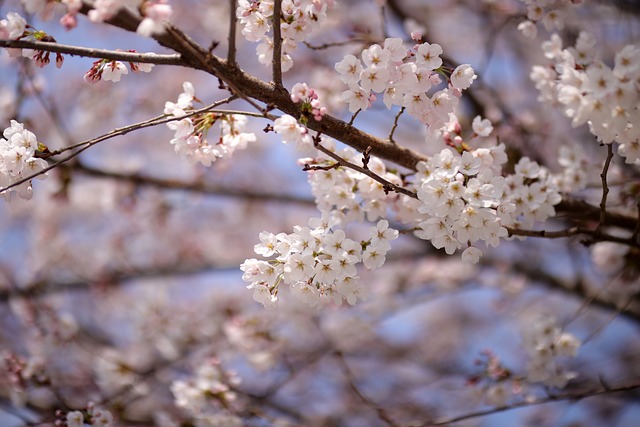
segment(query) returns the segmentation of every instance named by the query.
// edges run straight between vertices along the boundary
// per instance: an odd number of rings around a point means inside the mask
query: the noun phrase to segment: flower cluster
[[[193,108],[193,102],[198,100],[195,96],[194,86],[189,82],[183,82],[183,93],[180,94],[176,103],[170,102],[165,103],[164,113],[180,120],[170,122],[166,125],[175,132],[174,138],[169,142],[174,146],[175,151],[185,156],[192,162],[199,162],[206,166],[210,166],[215,161],[220,158],[230,158],[236,149],[246,149],[247,143],[256,141],[255,134],[242,132],[247,122],[246,117],[238,114],[221,114],[214,112],[206,112],[185,117]],[[217,141],[213,144],[208,141],[207,136],[208,132],[215,123],[220,123],[220,135]]]
[[[9,12],[6,19],[0,20],[0,39],[12,40],[16,40],[21,38],[25,33],[27,25],[25,19],[18,14],[19,13]]]
[[[91,68],[84,76],[84,80],[90,83],[96,83],[101,80],[107,81],[118,82],[120,81],[123,74],[128,74],[128,70],[126,66],[123,62],[119,61],[104,59],[99,59],[93,63]],[[145,63],[129,62],[129,66],[133,72],[150,72],[155,64]],[[129,50],[129,52],[135,52],[135,50]]]
[[[67,9],[67,13],[60,19],[60,24],[64,26],[67,30],[71,30],[77,26],[77,15],[81,9],[83,4],[81,0],[62,0],[61,2],[65,5]]]
[[[555,29],[561,30],[564,26],[564,13],[562,6],[567,3],[578,4],[583,0],[520,0],[526,4],[527,12],[527,20],[521,22],[518,26],[518,30],[527,38],[535,38],[537,34],[537,24],[541,23],[547,31],[551,31]]]
[[[36,153],[39,149],[39,145],[34,134],[24,128],[24,125],[11,119],[11,126],[5,129],[3,133],[4,138],[0,138],[0,187],[4,188],[17,182],[27,177],[42,171],[47,167],[47,162],[40,158],[36,157]],[[9,190],[3,191],[1,194],[8,198],[9,192],[15,190],[20,198],[29,199],[32,197],[32,188],[31,181],[27,181]],[[42,178],[43,174],[37,177]]]
[[[283,0],[281,7],[281,17],[280,21],[282,41],[282,71],[287,71],[294,65],[290,54],[296,49],[298,43],[303,41],[325,21],[328,9],[334,6],[334,0]],[[271,65],[273,58],[273,37],[268,34],[271,29],[274,4],[273,0],[239,0],[236,15],[242,27],[242,34],[248,41],[260,42],[257,48],[259,62],[265,65]]]
[[[460,135],[453,137],[446,131],[442,137],[450,146],[426,161],[418,163],[413,181],[406,181],[395,172],[388,171],[385,165],[379,158],[368,156],[367,169],[391,184],[416,191],[418,200],[389,191],[383,184],[362,173],[349,168],[335,167],[335,161],[321,152],[313,158],[300,159],[302,164],[312,164],[308,177],[319,211],[330,215],[337,225],[364,220],[375,221],[393,211],[400,221],[418,227],[417,236],[430,241],[434,246],[452,254],[463,247],[462,260],[476,264],[483,252],[476,246],[479,241],[490,247],[498,247],[500,239],[508,237],[507,226],[515,228],[531,228],[535,222],[541,222],[555,214],[554,206],[561,201],[560,188],[563,183],[563,176],[557,177],[527,157],[520,158],[513,174],[502,177],[502,167],[507,161],[504,144],[489,148],[467,149]],[[306,128],[289,115],[276,120],[276,129],[285,143],[293,141],[304,146],[310,146],[311,140]],[[351,164],[361,164],[363,156],[349,147],[338,151],[331,140],[323,139],[320,144]],[[486,137],[493,129],[490,121],[476,117],[473,122],[474,136]],[[569,174],[582,160],[565,159],[565,174]]]
[[[359,172],[349,168],[329,168],[335,161],[321,153],[312,159],[301,159],[302,163],[320,166],[327,170],[309,170],[308,178],[318,209],[322,212],[330,213],[337,223],[359,222],[365,220],[376,221],[387,216],[388,211],[398,199],[398,194],[393,192],[387,192],[381,183]],[[387,170],[384,162],[375,156],[371,156],[367,165],[368,169],[380,177],[396,185],[402,185],[402,181],[399,176]],[[349,147],[337,151],[331,141],[323,140],[323,145],[347,161],[353,164],[360,164],[362,160],[362,154]]]
[[[463,260],[474,263],[478,261],[481,254],[481,250],[474,246],[475,242],[484,241],[487,246],[498,247],[501,238],[507,236],[507,231],[502,225],[502,219],[516,208],[511,203],[502,199],[505,189],[505,179],[498,174],[507,159],[504,151],[505,147],[501,145],[488,149],[481,149],[459,153],[451,149],[444,149],[426,162],[421,162],[418,166],[420,177],[418,185],[418,198],[422,203],[418,209],[419,213],[425,214],[426,218],[419,223],[420,230],[415,234],[421,238],[430,240],[436,248],[444,248],[447,254],[452,254],[458,249],[466,247],[462,255]]]
[[[543,222],[555,214],[554,206],[562,201],[559,191],[559,179],[550,173],[548,169],[539,165],[527,157],[522,157],[515,167],[515,173],[506,177],[503,201],[511,205],[509,212],[501,208],[497,209],[502,218],[502,224],[516,228],[532,228],[536,222]]]
[[[87,408],[81,411],[69,411],[64,418],[67,427],[83,427],[88,425],[94,427],[110,427],[113,423],[113,416],[109,411],[102,409],[97,409],[91,401],[87,406]]]
[[[578,191],[585,189],[589,183],[589,176],[597,176],[597,174],[591,175],[589,167],[593,166],[589,162],[588,158],[584,150],[581,146],[575,144],[571,146],[565,146],[560,147],[558,157],[558,162],[563,169],[562,174],[558,176],[560,190],[565,192]]]
[[[36,356],[32,356],[27,360],[20,356],[9,352],[3,352],[0,359],[0,374],[2,379],[8,381],[12,386],[9,390],[9,396],[13,404],[17,406],[25,406],[29,400],[30,391],[37,387],[41,387],[49,383],[51,379],[47,376],[45,367],[42,358]]]
[[[506,368],[500,358],[490,350],[487,349],[482,351],[479,358],[475,360],[475,364],[480,368],[480,373],[473,376],[468,379],[468,384],[480,387],[483,391],[483,395],[487,404],[497,406],[504,406],[510,398],[521,394],[523,390],[521,379],[515,377],[510,369]]]
[[[450,74],[449,87],[437,91],[430,96],[427,93],[441,83],[440,72],[444,73],[440,56],[443,52],[441,45],[425,43],[415,45],[412,49],[405,49],[401,38],[387,38],[382,46],[375,44],[362,51],[362,62],[353,55],[348,55],[334,67],[348,88],[340,97],[349,104],[349,111],[353,113],[366,110],[376,98],[375,93],[383,93],[383,101],[388,109],[395,105],[404,107],[408,113],[433,129],[438,129],[449,121],[449,115],[458,103],[460,91],[468,88],[476,77],[472,68],[467,64],[460,65]]]
[[[565,114],[572,119],[572,126],[578,126],[587,122],[590,131],[601,143],[610,144],[614,141],[618,142],[618,153],[630,164],[640,164],[640,129],[637,125],[640,121],[640,90],[637,85],[640,75],[640,48],[629,44],[615,54],[615,63],[613,69],[595,58],[595,41],[587,32],[582,32],[573,48],[563,49],[560,37],[556,34],[552,35],[551,39],[543,44],[546,57],[554,61],[554,68],[534,66],[530,76],[541,93],[540,98],[547,101],[563,104]]]
[[[164,23],[168,21],[172,14],[172,7],[168,4],[168,0],[150,0],[143,3],[140,9],[144,18],[137,28],[137,33],[146,37],[163,33],[165,28]]]
[[[233,372],[224,372],[217,360],[213,360],[199,367],[194,378],[189,381],[174,381],[171,388],[177,406],[184,409],[196,419],[196,425],[239,427],[243,425],[241,420],[228,411],[230,404],[236,400],[237,396],[232,390],[232,386],[239,384],[240,380]]]
[[[0,20],[0,39],[17,40],[28,40],[48,42],[54,43],[57,40],[43,31],[37,30],[26,23],[26,20],[17,13],[9,12],[6,19]],[[23,56],[33,60],[37,66],[42,68],[50,63],[50,58],[51,52],[39,50],[27,49],[9,49],[10,56]],[[58,69],[62,66],[64,59],[61,53],[56,53],[56,65]]]
[[[541,383],[549,387],[564,388],[570,379],[575,378],[576,374],[565,369],[561,362],[561,358],[575,357],[582,343],[573,335],[562,331],[553,317],[544,316],[527,325],[523,337],[523,346],[530,358],[527,368],[527,380],[533,383]]]
[[[298,83],[293,86],[291,93],[291,100],[296,103],[302,102],[302,108],[301,106],[302,115],[301,120],[304,125],[308,120],[308,116],[311,115],[316,121],[320,121],[327,111],[327,109],[321,105],[317,92],[313,89],[308,87],[306,83]]]
[[[333,302],[339,305],[344,298],[350,305],[366,295],[366,290],[357,281],[357,264],[362,262],[367,269],[379,268],[385,261],[385,256],[390,247],[390,240],[396,239],[399,233],[395,230],[390,229],[386,220],[379,221],[376,226],[371,228],[369,239],[359,243],[347,237],[342,229],[334,228],[335,222],[326,214],[322,219],[312,218],[309,222],[309,227],[295,226],[292,234],[281,233],[277,235],[264,231],[260,235],[260,244],[255,245],[255,252],[265,257],[272,257],[269,261],[249,259],[242,264],[243,280],[250,283],[248,288],[253,290],[254,299],[266,306],[275,306],[278,300],[279,287],[283,283],[289,285],[294,296],[302,302],[312,307],[319,306]]]
[[[285,114],[275,120],[273,127],[274,131],[281,136],[282,142],[286,144],[293,143],[298,149],[305,150],[313,146],[313,140],[308,131],[307,127],[299,123],[299,121],[292,116]]]
[[[127,8],[131,10],[140,10],[144,18],[140,23],[137,29],[137,33],[147,37],[164,32],[164,22],[168,20],[172,14],[172,9],[167,0],[146,0],[140,5],[140,0],[96,0],[93,5],[93,9],[88,12],[89,19],[94,22],[102,22],[111,18],[122,8]],[[73,6],[68,6],[70,15],[75,15],[76,12]]]

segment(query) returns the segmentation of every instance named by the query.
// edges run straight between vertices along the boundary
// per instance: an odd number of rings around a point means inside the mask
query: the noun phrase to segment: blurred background
[[[484,255],[481,265],[469,266],[405,232],[395,243],[383,269],[358,272],[369,291],[368,299],[353,306],[331,306],[318,310],[302,305],[284,291],[276,311],[257,305],[241,278],[240,263],[251,257],[260,231],[288,232],[319,214],[296,151],[263,131],[269,121],[254,117],[247,122],[258,141],[209,167],[189,163],[168,144],[174,132],[162,125],[104,141],[34,183],[33,200],[0,201],[0,371],[0,423],[7,426],[42,425],[55,421],[55,410],[82,409],[90,400],[114,413],[117,425],[199,426],[212,425],[354,426],[415,425],[524,426],[637,426],[640,415],[638,389],[575,400],[563,398],[541,405],[526,405],[528,401],[640,383],[640,313],[637,259],[610,246],[583,246],[579,239],[509,241]],[[293,53],[294,67],[284,77],[285,88],[302,81],[317,89],[331,114],[349,121],[350,114],[338,97],[345,88],[332,66],[342,59],[390,36],[409,40],[409,31],[422,30],[425,40],[443,45],[445,64],[470,63],[479,76],[456,112],[465,130],[477,114],[490,118],[512,158],[527,156],[558,172],[559,147],[581,147],[589,160],[585,167],[593,181],[577,197],[597,206],[601,192],[598,175],[605,155],[585,126],[574,129],[561,110],[536,101],[539,94],[529,77],[532,65],[548,64],[539,45],[551,34],[539,23],[537,39],[526,39],[516,28],[528,15],[523,1],[341,0],[329,11],[326,23]],[[191,81],[203,106],[227,96],[210,75],[181,67],[155,66],[151,73],[128,73],[120,83],[83,81],[94,60],[66,55],[61,70],[51,65],[41,69],[28,60],[10,58],[5,49],[0,52],[0,121],[3,129],[17,119],[52,151],[161,114],[166,101],[176,102],[184,81]],[[570,47],[582,29],[594,34],[602,61],[611,65],[616,51],[640,40],[639,1],[584,1],[581,5],[566,1],[539,2],[563,15],[562,40]],[[64,9],[59,5],[47,16],[26,13],[21,2],[2,1],[0,15],[17,10],[33,26],[54,36],[59,43],[115,50],[170,53],[149,39],[80,17],[76,29],[66,32],[58,23]],[[583,343],[576,357],[561,358],[558,369],[577,373],[563,391],[525,381],[530,355],[523,343],[541,319],[552,319],[554,327],[572,334]],[[228,27],[229,1],[174,1],[172,22],[205,47],[220,41],[213,53],[225,58]],[[444,147],[418,121],[403,115],[394,136],[397,142],[429,156]],[[200,416],[177,402],[176,382],[191,383],[209,375],[224,385],[224,391],[201,396]],[[638,184],[638,169],[615,159],[610,172],[613,202],[625,213],[625,199]],[[388,135],[398,111],[377,103],[354,122],[358,127],[383,139]],[[263,80],[270,81],[270,69],[257,62],[256,46],[237,34],[239,67]],[[370,224],[353,224],[347,231],[357,236]],[[249,111],[251,106],[236,100],[228,108]],[[563,228],[562,216],[541,228]],[[509,411],[492,411],[504,405],[523,406]]]

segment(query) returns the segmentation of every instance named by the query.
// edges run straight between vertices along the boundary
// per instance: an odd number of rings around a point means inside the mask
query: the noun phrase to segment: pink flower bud
[[[67,13],[60,19],[60,23],[66,30],[70,30],[76,27],[77,25],[77,19],[75,14]]]
[[[459,123],[457,121],[454,125],[454,132],[458,135],[462,134],[461,133],[461,127]]]

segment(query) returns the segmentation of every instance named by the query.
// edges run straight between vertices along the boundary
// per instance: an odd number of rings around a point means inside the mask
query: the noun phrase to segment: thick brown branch
[[[562,230],[555,231],[537,230],[525,230],[508,227],[505,227],[509,233],[510,236],[524,236],[544,238],[554,239],[580,235],[590,236],[593,239],[587,243],[594,243],[600,241],[607,241],[614,242],[626,245],[640,247],[638,243],[628,238],[625,238],[603,233],[597,229],[596,230],[592,230],[580,227],[574,227]]]
[[[279,88],[282,88],[282,52],[283,42],[281,34],[281,13],[282,0],[274,0],[274,6],[272,19],[273,33],[273,64],[272,74],[274,85]]]
[[[227,61],[228,65],[233,68],[237,67],[236,60],[236,29],[237,21],[236,14],[237,0],[229,0],[230,5],[229,20],[228,46]]]
[[[587,221],[597,222],[600,218],[601,211],[598,206],[593,206],[583,201],[564,196],[562,201],[556,207],[556,211],[560,214],[565,215],[574,221],[578,221],[582,222]],[[637,222],[636,218],[613,212],[607,210],[605,222],[610,225],[631,230],[635,229]]]
[[[180,53],[184,61],[191,67],[205,71],[219,78],[227,84],[237,95],[246,99],[250,97],[266,104],[275,106],[285,113],[297,117],[301,116],[300,106],[292,102],[288,92],[256,78],[234,67],[229,66],[226,61],[210,53],[174,26],[168,25],[165,33],[154,36],[159,43]],[[392,143],[388,142],[364,132],[336,118],[326,115],[321,122],[310,121],[308,127],[336,139],[360,151],[364,151],[367,147],[372,146],[372,154],[409,169],[415,169],[417,163],[421,160],[426,160],[426,156]],[[107,23],[129,31],[135,32],[141,19],[123,8],[111,19]],[[87,13],[90,7],[84,6],[82,12]]]

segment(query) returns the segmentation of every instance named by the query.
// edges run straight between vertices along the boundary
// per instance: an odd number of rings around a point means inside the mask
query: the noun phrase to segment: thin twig
[[[565,326],[577,319],[582,313],[586,312],[588,308],[595,304],[594,302],[603,300],[603,296],[612,284],[614,280],[610,280],[608,283],[599,289],[594,293],[590,295],[589,294],[585,294],[584,298],[578,309],[575,312],[566,322],[564,326]],[[585,286],[582,280],[577,280],[574,285],[568,287],[574,289],[579,287],[584,288]],[[626,309],[621,311],[619,312],[624,313]]]
[[[307,162],[302,169],[304,171],[319,171],[317,170],[323,171],[327,171],[335,169],[336,169],[341,166],[340,165],[339,163],[334,163],[330,165],[325,166],[317,165],[309,165]]]
[[[76,157],[87,149],[105,140],[126,134],[132,131],[154,126],[165,123],[182,119],[209,110],[228,101],[236,96],[232,96],[180,117],[167,117],[163,115],[138,123],[115,129],[98,137],[49,153],[45,156],[40,157],[50,157],[61,154],[72,149],[79,148],[79,150],[40,171],[25,177],[7,186],[0,189],[0,194],[12,188],[20,185],[48,172],[49,171],[71,160]]]
[[[632,301],[633,300],[629,299],[626,304],[610,315],[606,321],[592,332],[591,334],[582,341],[582,345],[586,344],[592,340],[598,335],[617,318],[620,314],[624,312],[631,306]]]
[[[214,113],[222,115],[241,115],[250,117],[265,118],[265,114],[263,113],[257,112],[253,112],[238,110],[224,110],[217,109],[213,110],[209,110],[210,113]]]
[[[230,11],[229,15],[230,17],[229,24],[228,45],[227,64],[231,67],[237,67],[236,58],[236,26],[237,22],[236,13],[236,8],[237,0],[229,0],[230,6]]]
[[[127,173],[101,169],[86,165],[83,163],[79,162],[70,167],[72,171],[77,172],[91,176],[105,178],[127,181],[137,185],[141,185],[159,188],[169,190],[178,190],[218,196],[238,198],[250,200],[256,200],[268,202],[293,203],[310,206],[315,206],[315,202],[312,198],[300,197],[293,195],[278,193],[257,192],[251,189],[243,189],[210,184],[203,182],[189,182],[172,179],[165,179],[137,173]]]
[[[314,137],[314,146],[320,151],[333,159],[341,166],[350,168],[364,174],[382,184],[386,194],[391,191],[406,195],[413,198],[417,199],[417,194],[412,191],[394,184],[369,170],[365,168],[349,162],[321,145],[319,141],[319,136]]]
[[[395,144],[395,142],[393,138],[394,133],[398,125],[399,120],[400,116],[404,113],[405,109],[403,105],[395,117],[393,126],[388,137],[388,139],[391,143]]]
[[[539,230],[526,230],[515,228],[509,227],[505,227],[510,235],[534,237],[547,238],[551,239],[568,237],[578,235],[586,232],[589,230],[585,230],[579,227],[572,227],[567,229],[555,231]]]
[[[54,100],[50,99],[45,99],[45,97],[41,90],[38,90],[37,86],[34,82],[33,67],[35,66],[32,61],[23,61],[22,66],[24,74],[32,87],[32,91],[46,115],[48,115],[55,127],[58,133],[67,143],[71,143],[73,139],[70,133],[64,124],[62,117],[59,110],[56,105]]]
[[[358,109],[352,116],[349,122],[348,123],[349,126],[352,126],[355,120],[358,115],[362,110],[360,109]]]
[[[555,231],[537,230],[526,230],[508,227],[505,227],[507,230],[510,236],[524,236],[554,239],[580,235],[584,235],[591,236],[596,241],[609,241],[631,246],[640,247],[640,244],[629,239],[603,233],[597,230],[592,230],[579,227],[572,227],[567,229]]]
[[[474,412],[454,417],[431,422],[416,423],[410,424],[406,427],[421,427],[440,426],[452,424],[461,421],[478,418],[519,408],[539,405],[553,402],[569,400],[579,400],[600,395],[614,393],[631,391],[640,388],[640,383],[612,388],[604,388],[596,390],[591,390],[579,393],[574,393],[568,392],[563,394],[553,395],[534,400],[517,402],[512,404],[481,411]]]
[[[356,385],[354,376],[346,362],[341,351],[337,350],[334,353],[342,369],[349,387],[360,400],[368,407],[375,411],[380,419],[385,422],[390,426],[398,426],[383,408],[378,405],[362,393]]]
[[[248,102],[255,107],[256,105],[251,98],[266,104],[266,110],[256,106],[257,111],[267,111],[276,107],[284,113],[298,118],[301,114],[300,105],[292,102],[289,93],[236,68],[229,67],[226,61],[208,51],[175,26],[167,24],[166,31],[153,36],[161,45],[179,52],[187,65],[192,68],[204,71],[222,80],[232,92]],[[362,152],[368,145],[373,147],[372,154],[395,163],[400,166],[410,169],[415,169],[417,163],[422,160],[426,160],[426,156],[411,149],[390,143],[351,126],[346,126],[345,122],[326,114],[321,122],[310,121],[308,127],[312,130],[319,131]],[[123,8],[118,11],[107,23],[134,33],[141,21],[140,17]],[[86,14],[92,9],[89,5],[83,5],[81,13]]]
[[[21,48],[39,50],[80,56],[130,62],[139,63],[145,63],[161,65],[186,65],[179,54],[167,54],[143,53],[119,51],[89,48],[48,42],[20,40],[0,40],[0,47],[11,48]]]
[[[601,175],[600,173],[602,184],[602,198],[600,204],[600,218],[596,229],[596,233],[600,232],[605,223],[606,217],[606,207],[607,197],[609,192],[609,188],[607,182],[607,175],[608,171],[613,155],[613,151],[612,144],[607,144],[607,155]]]
[[[305,41],[303,43],[306,47],[312,50],[322,50],[333,47],[339,47],[344,46],[350,44],[360,44],[358,43],[365,44],[372,43],[373,41],[372,39],[364,38],[356,38],[337,42],[331,42],[325,43],[318,45],[314,45],[309,42]]]
[[[282,47],[281,24],[281,0],[274,0],[274,6],[272,19],[273,29],[273,69],[272,73],[273,82],[276,88],[282,88]]]
[[[512,20],[512,18],[507,18],[497,25],[492,26],[491,30],[490,30],[486,40],[484,43],[485,49],[482,57],[481,63],[477,69],[482,71],[486,70],[492,57],[495,50],[498,38],[500,34]]]

